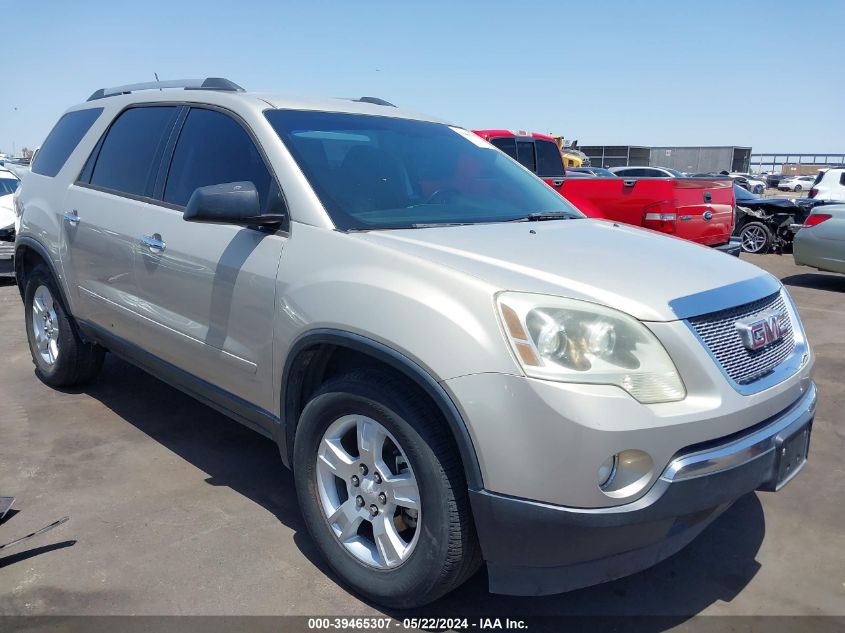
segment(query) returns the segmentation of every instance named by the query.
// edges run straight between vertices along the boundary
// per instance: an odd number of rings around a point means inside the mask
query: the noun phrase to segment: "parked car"
[[[764,193],[766,186],[765,181],[757,179],[747,174],[732,173],[728,175],[742,187],[753,194],[760,194]]]
[[[668,168],[647,166],[621,166],[608,168],[610,172],[619,177],[626,178],[634,177],[641,178],[645,177],[660,178],[680,178],[685,177],[683,173],[677,170]]]
[[[553,162],[551,157],[538,169],[541,154],[552,156],[547,148],[553,139],[544,135],[525,132],[516,133],[506,130],[474,130],[476,134],[519,161],[567,199],[589,217],[612,220],[647,228],[704,244],[735,255],[741,251],[739,240],[732,241],[734,198],[730,180],[723,177],[696,180],[672,177],[630,176],[619,178],[613,169],[611,178],[569,178],[570,170],[564,168],[562,161]]]
[[[755,254],[765,254],[773,251],[779,253],[788,252],[792,247],[796,226],[802,223],[813,208],[823,203],[805,198],[768,198],[756,196],[741,187],[735,181],[734,188],[736,203],[736,216],[733,234],[741,240],[743,251]]]
[[[276,441],[284,463],[292,468],[304,525],[337,577],[368,600],[393,608],[413,607],[432,601],[463,582],[486,560],[488,582],[496,593],[547,594],[606,581],[654,564],[679,550],[740,497],[754,490],[779,490],[806,462],[816,397],[811,375],[814,358],[790,295],[776,278],[753,265],[677,239],[613,222],[590,220],[520,164],[467,130],[372,102],[300,99],[249,93],[223,78],[102,88],[62,116],[44,143],[16,200],[22,212],[15,261],[29,346],[39,379],[62,390],[96,378],[108,349]],[[585,178],[569,184],[623,181]],[[272,488],[277,480],[250,483]]]
[[[784,174],[768,174],[765,176],[765,180],[767,188],[777,188],[779,182],[784,179],[788,178],[788,176]]]
[[[795,236],[793,256],[797,265],[811,266],[824,271],[845,273],[845,204],[834,204],[814,209],[812,213],[807,217]]]
[[[781,180],[778,184],[778,189],[782,191],[789,191],[798,192],[811,189],[815,180],[815,176],[798,176]]]
[[[830,201],[845,202],[845,168],[832,168],[825,170],[821,170],[815,179],[808,195],[813,199]]]
[[[588,167],[567,168],[566,172],[571,175],[572,172],[577,172],[590,173],[598,177],[618,177],[608,169],[600,167],[594,167],[590,166]]]
[[[14,212],[13,197],[20,184],[18,177],[8,169],[0,167],[0,278],[14,275],[13,264],[14,243],[16,224],[16,216]]]

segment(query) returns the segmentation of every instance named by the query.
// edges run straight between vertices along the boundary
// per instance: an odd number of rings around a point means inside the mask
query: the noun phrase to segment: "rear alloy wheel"
[[[63,302],[53,277],[46,265],[38,265],[28,274],[25,281],[24,303],[27,337],[37,376],[46,384],[56,387],[69,387],[90,381],[98,374],[103,363],[105,351],[102,347],[82,340]]]
[[[740,232],[741,245],[744,252],[755,254],[765,254],[769,252],[773,241],[773,236],[770,230],[765,224],[757,222],[752,222],[745,225]]]
[[[794,190],[795,192],[799,192],[802,190],[802,186],[800,185],[795,185]]]
[[[54,299],[48,287],[40,284],[35,290],[33,295],[31,315],[32,325],[35,341],[35,351],[46,366],[51,367],[57,362],[59,354],[59,335],[60,327]]]

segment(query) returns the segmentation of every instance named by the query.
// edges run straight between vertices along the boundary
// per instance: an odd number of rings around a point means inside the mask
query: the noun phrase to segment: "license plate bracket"
[[[776,477],[774,489],[778,490],[788,483],[802,468],[807,460],[812,424],[810,422],[785,438],[779,435],[775,438],[776,462]]]

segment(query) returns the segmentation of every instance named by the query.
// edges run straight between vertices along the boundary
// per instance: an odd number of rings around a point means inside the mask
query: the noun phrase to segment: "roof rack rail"
[[[357,102],[368,103],[376,105],[386,106],[393,107],[397,107],[393,104],[383,99],[376,97],[367,96],[363,96],[355,99],[351,99],[352,101]]]
[[[213,90],[237,92],[243,92],[244,88],[225,78],[208,77],[204,79],[192,79],[157,81],[124,85],[111,88],[103,88],[94,92],[86,101],[90,101],[116,95],[133,93],[137,91],[170,88],[182,88],[188,90]]]

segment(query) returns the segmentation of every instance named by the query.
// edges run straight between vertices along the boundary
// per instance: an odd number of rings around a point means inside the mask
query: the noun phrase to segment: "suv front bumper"
[[[776,416],[732,436],[690,447],[678,453],[645,496],[629,504],[606,508],[568,508],[482,491],[470,491],[477,530],[488,569],[491,592],[515,595],[542,595],[558,593],[605,582],[645,569],[679,551],[740,497],[754,490],[778,490],[804,467],[816,402],[816,389],[812,383],[799,400]]]

